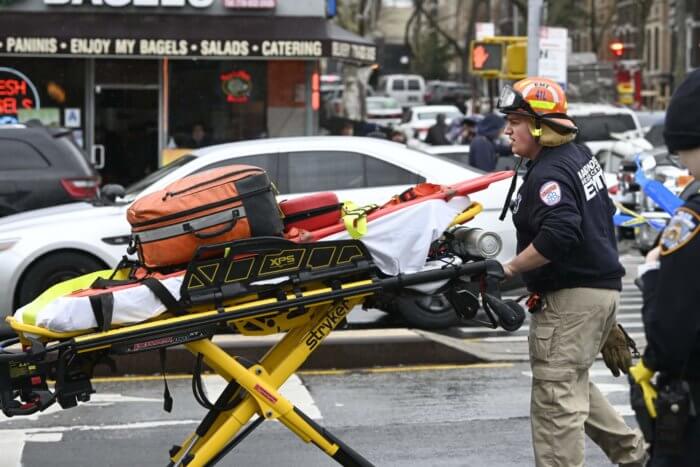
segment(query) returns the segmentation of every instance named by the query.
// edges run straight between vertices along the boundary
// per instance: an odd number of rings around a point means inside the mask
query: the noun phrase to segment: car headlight
[[[0,239],[0,251],[8,250],[9,249],[13,247],[20,239],[21,238],[9,238],[5,239]]]

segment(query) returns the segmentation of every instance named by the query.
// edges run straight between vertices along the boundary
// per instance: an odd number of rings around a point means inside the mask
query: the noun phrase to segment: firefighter
[[[503,89],[497,106],[507,119],[505,134],[510,137],[513,152],[527,160],[527,171],[512,207],[514,224],[517,230],[517,256],[504,265],[507,279],[520,273],[532,294],[527,304],[532,312],[529,339],[530,362],[532,371],[531,426],[536,466],[584,466],[584,433],[602,448],[610,460],[621,465],[642,466],[646,459],[646,445],[640,431],[630,428],[593,383],[589,381],[589,369],[607,341],[621,332],[615,323],[624,269],[619,261],[612,218],[615,209],[608,195],[601,166],[585,148],[574,143],[577,127],[568,115],[566,95],[558,84],[548,79],[535,77],[525,79]]]

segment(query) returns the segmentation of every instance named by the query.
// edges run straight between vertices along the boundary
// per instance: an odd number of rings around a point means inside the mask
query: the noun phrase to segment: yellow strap
[[[450,225],[451,226],[465,223],[473,218],[478,214],[483,211],[483,207],[480,203],[476,202],[472,202],[468,208],[457,216],[454,219]]]
[[[343,204],[343,222],[352,239],[358,239],[367,233],[367,214],[378,207],[375,205],[371,205],[360,207],[350,201],[345,201]]]
[[[647,219],[640,214],[627,208],[619,202],[615,201],[614,203],[617,208],[623,213],[628,215],[633,218],[621,224],[621,226],[630,227],[647,223]]]
[[[79,290],[89,288],[96,279],[100,278],[109,279],[114,270],[109,269],[107,270],[102,270],[87,274],[64,281],[54,285],[46,290],[31,302],[25,306],[22,316],[25,323],[35,325],[37,316],[50,302]],[[117,271],[113,279],[116,280],[123,280],[128,279],[130,268],[124,268]]]
[[[640,360],[636,365],[629,368],[629,373],[632,378],[641,387],[645,405],[651,418],[656,418],[657,414],[655,405],[655,401],[657,397],[657,391],[651,383],[651,379],[655,373],[644,365],[643,360]]]

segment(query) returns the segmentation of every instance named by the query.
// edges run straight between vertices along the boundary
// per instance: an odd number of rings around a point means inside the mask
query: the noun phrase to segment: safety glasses
[[[507,85],[502,88],[497,104],[497,108],[502,112],[521,110],[523,110],[536,115],[536,114],[528,102],[523,98],[522,94],[515,90],[510,86]]]

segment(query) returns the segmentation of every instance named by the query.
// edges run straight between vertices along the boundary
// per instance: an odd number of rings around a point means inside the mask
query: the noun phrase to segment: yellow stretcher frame
[[[170,465],[204,466],[216,464],[236,443],[235,437],[241,433],[245,436],[263,420],[278,420],[304,442],[313,444],[343,465],[352,466],[372,466],[369,462],[306,416],[287,399],[279,393],[279,389],[290,376],[296,372],[329,334],[342,322],[353,307],[362,303],[365,298],[374,294],[375,280],[367,279],[346,283],[341,286],[346,295],[340,299],[323,298],[334,291],[329,287],[314,288],[298,295],[288,294],[286,300],[319,298],[298,317],[290,320],[283,316],[295,307],[278,312],[269,312],[242,319],[232,319],[226,323],[244,331],[246,321],[263,318],[279,320],[278,326],[284,327],[287,332],[254,366],[246,367],[207,337],[184,344],[193,355],[202,355],[205,363],[216,373],[230,383],[234,381],[237,385],[230,398],[241,398],[233,409],[205,417],[211,417],[203,432],[199,432],[205,421],[176,448],[170,452]],[[31,339],[38,339],[46,343],[57,341],[74,345],[80,354],[109,349],[113,345],[106,343],[124,334],[133,334],[189,322],[223,313],[234,313],[277,303],[283,309],[283,302],[278,299],[263,299],[230,305],[221,310],[209,310],[132,325],[103,332],[82,333],[78,332],[61,333],[22,323],[10,316],[6,320],[19,335],[21,344],[29,344]],[[256,414],[260,418],[251,421]]]
[[[99,332],[57,332],[17,321],[13,316],[5,319],[19,336],[19,341],[25,348],[38,341],[47,346],[55,342],[80,354],[113,349],[124,342],[137,339],[143,342],[170,329],[201,326],[204,322],[224,321],[227,327],[236,327],[241,334],[259,334],[261,331],[248,331],[246,324],[264,321],[270,323],[262,333],[285,331],[285,335],[257,363],[247,367],[210,340],[208,335],[184,342],[185,347],[196,356],[202,356],[204,363],[229,383],[216,404],[236,401],[230,410],[220,411],[211,410],[195,431],[189,434],[182,444],[170,450],[170,465],[194,467],[214,465],[264,420],[277,420],[305,442],[313,444],[341,464],[347,466],[372,466],[372,464],[305,415],[280,393],[279,389],[289,377],[297,371],[322,342],[346,317],[350,310],[383,287],[377,278],[371,277],[365,280],[359,279],[344,283],[337,289],[317,284],[302,292],[289,290],[284,297],[260,299],[256,296],[241,297],[218,309],[209,309],[200,306],[181,316],[162,315],[149,321]],[[456,217],[452,225],[469,221],[483,209],[479,203],[474,203]],[[402,277],[395,277],[395,286],[409,284]],[[467,271],[456,268],[449,275],[455,277]]]

